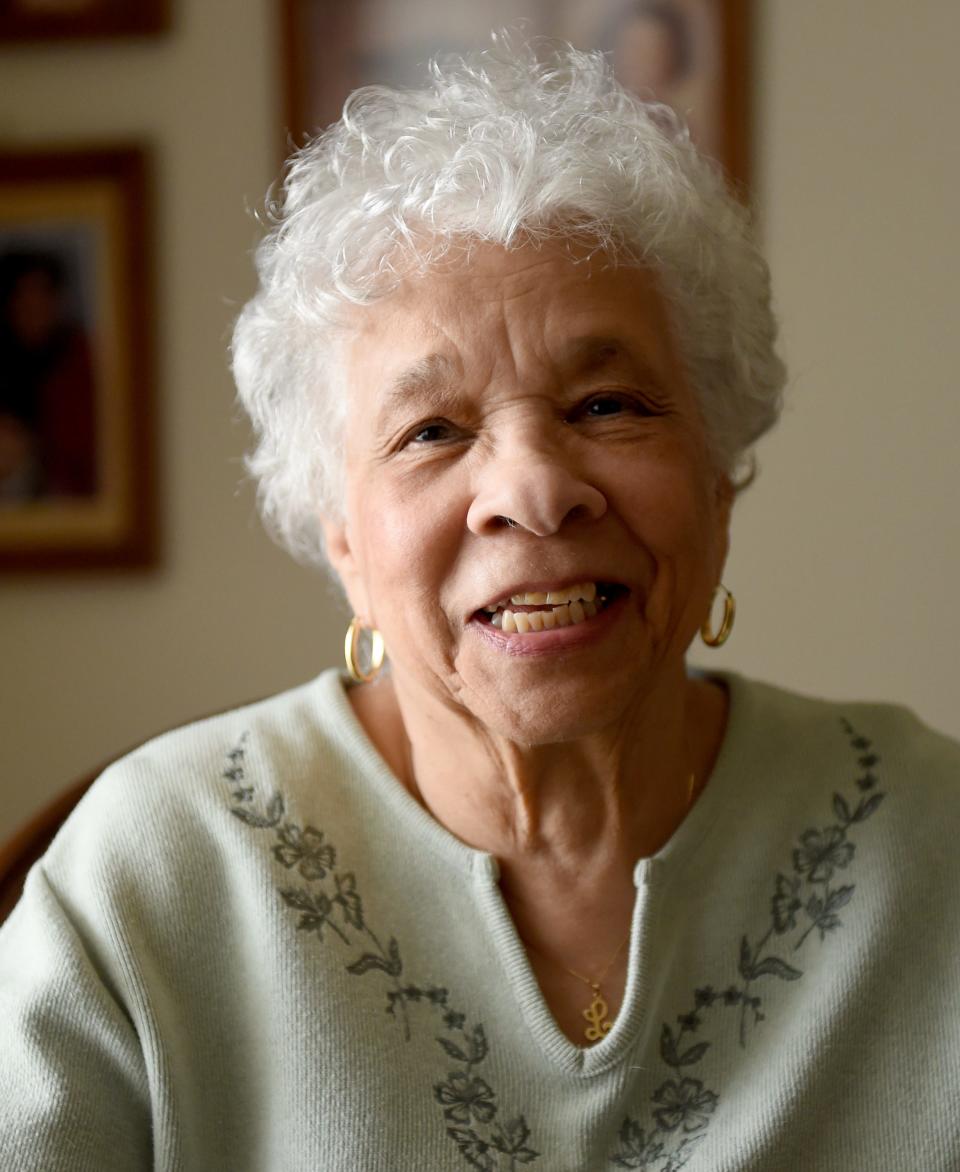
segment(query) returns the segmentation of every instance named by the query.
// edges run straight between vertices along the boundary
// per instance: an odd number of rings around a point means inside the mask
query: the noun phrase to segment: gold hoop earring
[[[723,584],[719,584],[715,590],[711,602],[711,609],[703,623],[700,632],[703,642],[708,646],[714,648],[722,646],[728,639],[733,627],[736,611],[736,603],[733,595]],[[724,597],[723,603],[724,608],[720,627],[718,631],[714,632],[711,626],[712,611],[716,596],[721,590]]]
[[[345,636],[344,653],[347,672],[356,683],[366,683],[372,681],[379,674],[384,660],[385,648],[383,638],[379,630],[374,627],[368,627],[355,615],[349,625]],[[358,655],[361,635],[364,630],[370,630],[370,651],[369,666],[365,671],[358,663]]]

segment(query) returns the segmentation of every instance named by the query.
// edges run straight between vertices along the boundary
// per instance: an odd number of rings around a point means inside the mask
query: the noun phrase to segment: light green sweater
[[[639,860],[625,1002],[611,1032],[591,1049],[573,1045],[552,1022],[499,891],[496,859],[462,844],[428,815],[393,778],[359,728],[335,672],[297,690],[159,738],[110,769],[88,793],[28,882],[24,897],[0,934],[0,1167],[6,1172],[108,1172],[115,1169],[286,1172],[642,1169],[699,1172],[957,1172],[960,1154],[960,746],[928,730],[902,708],[811,701],[730,675],[730,724],[715,772],[685,822],[656,857]]]

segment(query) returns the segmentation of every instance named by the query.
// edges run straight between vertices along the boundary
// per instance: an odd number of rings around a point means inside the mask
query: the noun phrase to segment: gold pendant
[[[607,1019],[608,1007],[600,992],[599,985],[593,985],[594,994],[590,1007],[582,1012],[582,1016],[590,1023],[590,1027],[585,1030],[585,1038],[590,1041],[597,1041],[603,1038],[612,1028],[612,1023]]]

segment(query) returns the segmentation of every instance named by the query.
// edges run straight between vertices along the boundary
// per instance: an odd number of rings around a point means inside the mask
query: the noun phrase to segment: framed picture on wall
[[[7,40],[58,40],[66,38],[91,38],[150,35],[165,32],[169,25],[169,0],[40,0],[0,0],[0,42]]]
[[[600,48],[609,54],[620,82],[636,93],[668,103],[686,118],[693,137],[704,152],[720,161],[733,185],[745,189],[749,178],[748,98],[749,0],[567,0],[490,0],[481,6],[469,0],[406,0],[401,5],[392,0],[282,0],[286,131],[293,146],[338,118],[345,97],[353,88],[370,83],[409,85],[421,82],[424,64],[436,53],[463,51],[489,44],[491,29],[521,25],[525,34],[558,38],[582,48]]]
[[[156,551],[150,276],[148,249],[146,160],[142,148],[120,147],[111,149],[0,153],[0,569],[77,569],[144,566],[153,563]]]

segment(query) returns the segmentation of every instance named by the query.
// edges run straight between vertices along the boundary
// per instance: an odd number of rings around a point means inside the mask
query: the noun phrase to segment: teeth
[[[542,604],[547,602],[547,596],[545,592],[528,592],[515,595],[511,597],[510,601],[516,605],[533,605]]]
[[[516,606],[545,606],[540,610],[509,610],[502,604],[484,607],[493,625],[508,634],[537,632],[576,625],[596,616],[602,610],[606,600],[598,597],[595,583],[590,582],[573,586],[561,591],[541,592],[527,592],[512,596],[509,602]]]
[[[511,597],[509,601],[515,605],[539,605],[545,603],[552,605],[565,604],[576,600],[593,601],[596,597],[596,585],[593,581],[570,586],[562,590],[546,592],[529,592],[517,594]]]
[[[568,605],[559,605],[550,610],[529,612],[505,610],[492,617],[492,623],[507,633],[526,633],[565,627],[579,624],[599,612],[595,603],[583,603],[575,601]]]

